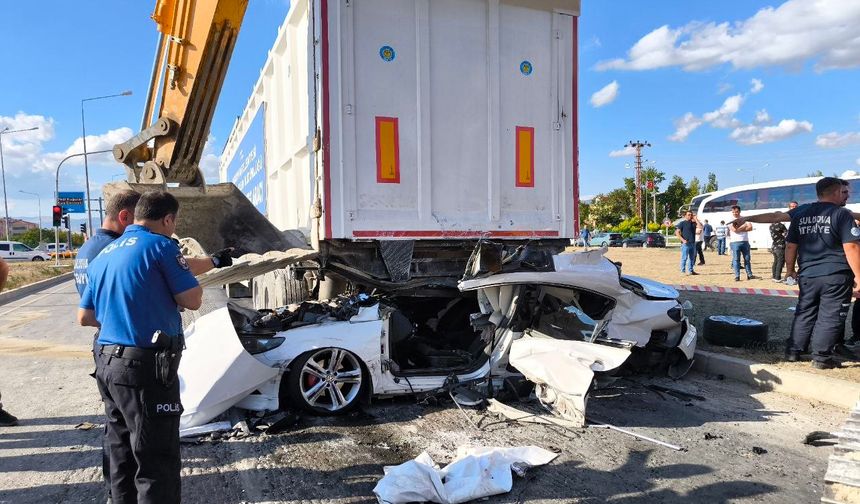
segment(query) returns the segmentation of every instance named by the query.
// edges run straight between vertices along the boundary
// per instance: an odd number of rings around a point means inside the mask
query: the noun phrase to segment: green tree
[[[687,193],[686,202],[688,202],[694,197],[700,194],[702,194],[702,190],[701,183],[698,178],[694,176],[690,181],[688,185],[688,189]]]
[[[707,182],[704,188],[704,193],[714,192],[718,190],[718,185],[715,174],[709,171]]]
[[[589,225],[593,227],[594,223],[590,222],[590,215],[591,205],[583,202],[579,202],[578,208],[579,212],[579,221],[581,225]]]
[[[823,172],[819,169],[820,170],[817,170],[806,175],[809,177],[822,177],[824,176]]]
[[[623,220],[629,218],[632,214],[632,208],[633,204],[630,200],[630,193],[624,189],[619,188],[604,194],[597,195],[593,200],[590,206],[589,213],[591,221],[596,228],[604,229],[608,226],[612,226]]]
[[[678,209],[683,205],[689,202],[688,191],[687,185],[681,177],[675,174],[666,189],[660,197],[660,201],[669,206],[669,216],[672,220],[677,214]]]

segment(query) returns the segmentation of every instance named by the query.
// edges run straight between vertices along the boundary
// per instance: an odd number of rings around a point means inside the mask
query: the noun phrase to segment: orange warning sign
[[[399,138],[398,119],[390,117],[379,117],[375,117],[376,145],[377,177],[377,183],[400,183],[399,150]]]
[[[516,172],[516,187],[534,187],[534,127],[516,126],[516,152],[515,156]]]

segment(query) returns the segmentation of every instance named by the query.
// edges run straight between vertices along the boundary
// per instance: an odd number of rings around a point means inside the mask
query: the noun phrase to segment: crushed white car
[[[438,289],[421,293],[372,295],[361,293],[327,301],[308,301],[273,311],[250,309],[224,297],[186,329],[187,346],[179,370],[184,411],[182,429],[206,423],[233,405],[257,412],[292,407],[324,415],[348,413],[364,398],[436,391],[457,383],[482,382],[503,383],[506,378],[523,376],[537,383],[546,400],[560,411],[584,411],[586,395],[595,377],[629,370],[660,370],[678,379],[691,368],[696,342],[696,329],[688,320],[673,288],[644,279],[621,275],[619,266],[604,257],[602,250],[555,255],[537,271],[526,261],[499,260],[493,271],[482,271],[476,259],[457,289]],[[540,358],[555,349],[555,359]]]

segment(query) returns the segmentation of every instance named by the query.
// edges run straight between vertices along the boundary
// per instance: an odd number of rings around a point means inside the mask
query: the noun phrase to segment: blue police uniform
[[[87,284],[87,270],[88,266],[106,246],[120,236],[120,234],[110,230],[100,228],[96,232],[79,250],[76,256],[74,267],[74,277],[79,296],[83,296],[84,290]]]
[[[830,202],[818,202],[798,207],[789,212],[791,220],[786,241],[798,245],[799,283],[800,291],[791,330],[791,335],[787,343],[787,351],[794,354],[805,352],[809,346],[813,359],[820,362],[828,362],[835,346],[842,338],[848,309],[851,299],[854,282],[854,277],[846,258],[843,247],[843,243],[860,241],[860,229],[856,225],[850,212],[843,207]]]
[[[181,334],[181,317],[174,296],[199,285],[176,243],[139,225],[131,225],[124,234],[107,245],[87,268],[88,281],[79,307],[93,311],[101,326],[96,346],[97,356],[96,380],[105,405],[106,417],[105,447],[109,453],[111,496],[113,503],[163,503],[180,502],[180,465],[178,429],[181,408],[178,379],[168,386],[156,380],[156,353],[151,338],[157,329],[172,336]]]
[[[121,235],[108,229],[100,228],[96,232],[79,250],[76,256],[74,267],[74,276],[76,288],[80,296],[82,297],[88,282],[87,273],[87,269],[89,265],[105,247]],[[107,447],[103,447],[103,474],[105,482],[109,485],[110,479],[110,472],[108,455],[109,451]],[[97,364],[97,354],[94,348],[94,358]],[[98,336],[98,331],[96,331],[94,338],[94,344]]]

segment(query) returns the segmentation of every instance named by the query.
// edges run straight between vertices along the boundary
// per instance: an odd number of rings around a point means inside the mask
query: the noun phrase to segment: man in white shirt
[[[748,222],[741,224],[733,223],[728,226],[729,234],[729,242],[732,253],[732,266],[734,273],[736,282],[740,280],[740,261],[743,255],[744,265],[748,281],[757,278],[752,274],[750,247],[748,239],[748,232],[752,230],[752,224]],[[737,204],[732,207],[732,214],[734,219],[738,219],[740,216],[741,209]]]

